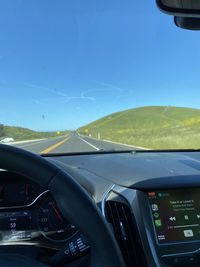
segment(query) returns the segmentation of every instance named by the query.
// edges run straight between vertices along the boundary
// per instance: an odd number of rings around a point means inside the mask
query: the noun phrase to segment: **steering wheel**
[[[121,253],[111,230],[102,215],[99,209],[91,198],[71,176],[48,161],[40,156],[21,149],[5,145],[0,145],[0,168],[15,172],[30,178],[33,181],[39,184],[51,192],[64,217],[76,226],[88,239],[90,247],[90,267],[125,267]],[[21,255],[15,255],[5,254],[0,256],[0,266],[11,267],[23,267],[27,266],[32,267],[46,267],[48,266],[40,262]]]

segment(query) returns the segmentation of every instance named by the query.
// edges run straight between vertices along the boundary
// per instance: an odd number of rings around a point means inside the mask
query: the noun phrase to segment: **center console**
[[[155,248],[154,252],[151,246],[152,252],[156,254],[158,260],[166,266],[200,266],[200,188],[188,188],[190,189],[149,190],[142,193],[145,207],[142,212],[144,217],[146,233],[150,247],[151,245]]]

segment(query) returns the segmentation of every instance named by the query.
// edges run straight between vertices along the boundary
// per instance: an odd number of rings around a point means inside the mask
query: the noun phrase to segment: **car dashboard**
[[[45,158],[58,166],[76,179],[96,203],[113,231],[122,253],[127,267],[152,266],[200,266],[200,157],[198,152],[190,153],[132,152],[122,153],[108,153],[62,156],[49,156]],[[0,174],[0,247],[17,246],[34,246],[51,251],[52,258],[59,251],[64,262],[72,262],[89,253],[89,247],[86,237],[71,223],[64,219],[49,191],[34,183],[29,178],[1,169]]]
[[[200,157],[199,152],[160,152],[139,151],[135,152],[99,154],[49,158],[49,160],[54,161],[76,177],[77,181],[92,195],[105,218],[110,224],[123,254],[126,265],[135,267],[144,266],[200,266]]]

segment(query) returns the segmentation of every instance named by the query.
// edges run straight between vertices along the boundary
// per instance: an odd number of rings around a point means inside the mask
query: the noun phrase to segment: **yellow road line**
[[[40,152],[42,154],[46,154],[57,148],[66,142],[69,138],[69,135],[68,137],[61,141],[57,143],[55,143],[55,144]]]

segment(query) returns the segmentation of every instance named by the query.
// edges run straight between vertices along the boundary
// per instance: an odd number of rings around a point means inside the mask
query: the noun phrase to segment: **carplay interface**
[[[196,189],[180,189],[176,190],[156,191],[152,191],[146,192],[149,200],[153,221],[155,228],[158,242],[163,243],[179,241],[180,242],[185,241],[189,241],[200,240],[200,188]]]

